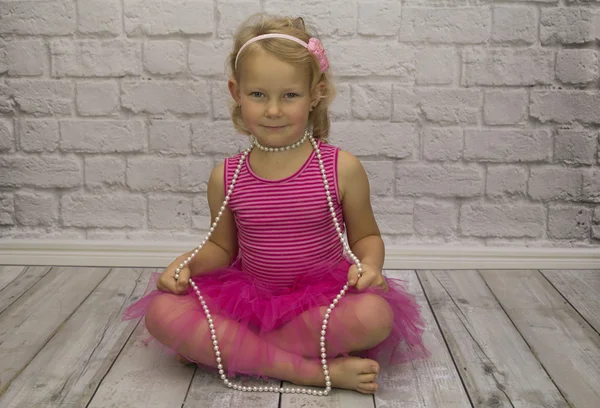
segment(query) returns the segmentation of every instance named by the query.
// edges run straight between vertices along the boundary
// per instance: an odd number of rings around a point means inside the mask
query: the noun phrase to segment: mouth
[[[285,125],[281,126],[262,126],[265,128],[271,130],[278,130],[282,129],[286,127]]]

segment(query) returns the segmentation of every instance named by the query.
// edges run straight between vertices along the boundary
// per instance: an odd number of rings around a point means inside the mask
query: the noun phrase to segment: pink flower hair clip
[[[272,38],[281,38],[293,41],[303,46],[314,55],[319,63],[322,73],[326,71],[329,67],[329,63],[323,46],[320,40],[316,38],[310,38],[309,42],[308,44],[296,37],[284,34],[272,33],[274,34],[268,34],[260,35],[249,40],[240,47],[235,60],[235,67],[237,67],[237,63],[240,55],[243,49],[250,44],[261,39]]]
[[[307,48],[317,59],[320,65],[322,73],[326,71],[329,67],[329,63],[323,46],[320,40],[316,38],[311,38],[308,43]]]

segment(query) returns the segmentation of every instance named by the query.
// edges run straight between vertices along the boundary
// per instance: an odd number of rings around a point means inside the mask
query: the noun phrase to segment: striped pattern
[[[291,286],[298,276],[319,265],[337,263],[343,258],[343,248],[333,224],[315,150],[303,165],[293,176],[278,180],[266,180],[256,175],[250,167],[247,159],[241,169],[232,195],[228,205],[234,214],[238,231],[238,241],[243,269],[255,279],[257,285],[270,288],[283,288]],[[342,209],[337,186],[337,166],[338,148],[318,141],[338,222],[343,227]],[[225,178],[226,186],[230,185],[241,156],[239,154],[225,160]]]

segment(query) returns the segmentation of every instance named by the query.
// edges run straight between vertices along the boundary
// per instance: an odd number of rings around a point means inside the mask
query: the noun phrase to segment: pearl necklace
[[[261,150],[268,152],[280,152],[289,150],[297,147],[304,143],[310,134],[310,130],[306,129],[302,138],[298,141],[292,144],[286,146],[280,147],[268,147],[261,144],[256,137],[253,137],[253,146],[255,146]]]
[[[333,310],[349,288],[350,284],[346,283],[327,309],[321,328],[320,339],[321,362],[325,380],[325,391],[320,391],[303,388],[271,387],[248,387],[234,384],[228,380],[225,374],[213,320],[205,301],[197,285],[190,278],[189,282],[198,297],[208,321],[219,374],[225,385],[229,388],[246,392],[269,392],[299,394],[308,394],[318,396],[327,396],[331,390],[331,381],[328,368],[326,349],[326,332],[329,319]],[[335,213],[324,166],[320,150],[311,132],[307,130],[304,138],[309,138],[318,159],[328,204],[334,225],[345,250],[350,256],[358,268],[358,278],[362,277],[363,271],[362,266],[359,260],[350,249],[349,245],[343,235]],[[204,239],[199,246],[195,248],[191,255],[184,260],[175,271],[175,279],[179,279],[179,273],[193,258],[205,244],[213,232],[229,201],[244,161],[256,143],[251,146],[244,151],[240,159],[226,196],[218,214]]]

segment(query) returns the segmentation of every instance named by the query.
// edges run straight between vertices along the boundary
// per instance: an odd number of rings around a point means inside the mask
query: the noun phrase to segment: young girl
[[[158,278],[155,290],[128,308],[126,318],[144,317],[147,330],[155,339],[187,360],[217,369],[227,386],[238,389],[227,377],[239,374],[282,379],[301,385],[326,386],[325,396],[332,387],[350,389],[369,394],[377,390],[376,378],[382,367],[429,355],[421,341],[422,323],[417,304],[398,282],[383,276],[384,246],[371,208],[368,178],[358,158],[325,142],[329,133],[329,107],[334,94],[323,45],[306,30],[303,20],[260,15],[248,19],[237,32],[229,62],[229,89],[234,101],[231,120],[242,134],[251,135],[252,147],[216,166],[209,179],[208,198],[212,222],[209,235],[199,247],[175,260]],[[301,392],[274,388],[275,392]]]

